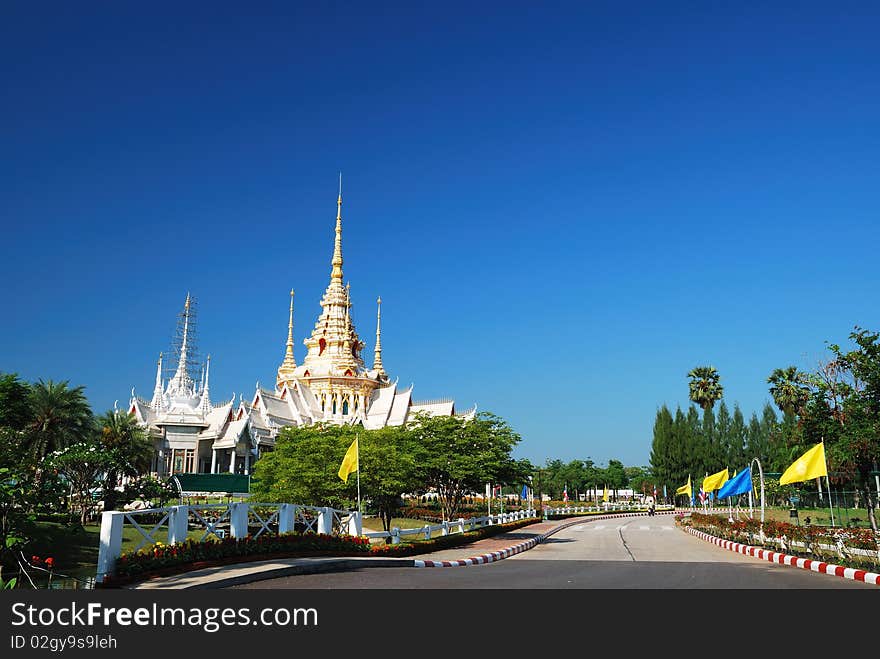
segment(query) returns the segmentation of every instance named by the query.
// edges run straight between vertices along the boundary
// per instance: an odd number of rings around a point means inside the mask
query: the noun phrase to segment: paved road
[[[587,521],[560,530],[532,549],[497,562],[471,566],[416,568],[370,568],[334,573],[299,575],[233,586],[238,589],[494,589],[500,588],[547,589],[624,589],[631,588],[672,589],[867,589],[877,591],[878,586],[772,563],[721,548],[677,529],[671,516],[656,516]],[[441,555],[430,557],[437,560],[453,558]]]

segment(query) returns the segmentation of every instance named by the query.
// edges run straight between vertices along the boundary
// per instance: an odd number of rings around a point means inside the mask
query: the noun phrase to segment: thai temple
[[[376,332],[372,366],[368,368],[364,360],[365,343],[359,336],[352,321],[350,285],[343,283],[342,228],[342,197],[340,185],[330,279],[320,303],[321,309],[310,335],[303,342],[307,351],[299,365],[294,357],[294,291],[290,291],[288,330],[283,360],[277,370],[274,389],[266,389],[257,384],[253,397],[213,404],[209,393],[210,355],[202,366],[195,360],[194,321],[194,301],[188,293],[178,324],[177,340],[173,348],[176,361],[167,377],[163,372],[163,354],[159,354],[153,396],[148,402],[132,393],[129,410],[154,438],[155,452],[151,472],[161,478],[177,473],[250,473],[251,467],[266,451],[272,451],[281,428],[323,422],[358,425],[368,430],[404,424],[418,413],[474,418],[476,406],[460,413],[452,400],[417,402],[412,399],[412,387],[399,388],[396,379],[392,382],[382,363],[381,332],[381,298],[377,299]]]

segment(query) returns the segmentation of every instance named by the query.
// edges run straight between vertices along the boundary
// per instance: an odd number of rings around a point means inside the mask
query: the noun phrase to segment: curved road
[[[483,565],[432,568],[368,568],[336,573],[299,575],[255,582],[233,587],[239,589],[491,589],[497,588],[552,589],[615,589],[638,588],[665,589],[879,589],[874,585],[778,564],[723,549],[676,528],[672,515],[585,521],[560,530],[532,549],[497,562]],[[466,558],[459,553],[444,552],[429,557],[433,560]]]

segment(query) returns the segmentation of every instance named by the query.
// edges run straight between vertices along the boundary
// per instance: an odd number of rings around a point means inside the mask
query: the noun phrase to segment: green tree
[[[677,480],[677,473],[682,467],[677,461],[677,456],[680,446],[680,438],[676,437],[674,420],[667,406],[663,405],[657,411],[653,428],[653,438],[650,459],[651,469],[657,480],[663,482]]]
[[[349,488],[338,476],[338,471],[345,453],[354,439],[356,430],[349,426],[339,426],[332,424],[315,424],[306,426],[286,427],[280,431],[273,451],[264,455],[255,463],[251,481],[251,496],[256,500],[294,503],[316,506],[348,507],[350,501]]]
[[[14,553],[29,540],[28,526],[29,516],[33,494],[34,467],[23,447],[23,439],[22,434],[4,426],[0,431],[0,569],[4,566],[11,567],[17,565]]]
[[[807,374],[801,372],[794,366],[774,369],[766,381],[771,385],[769,391],[777,407],[786,415],[795,416],[799,414],[807,403],[810,396],[810,390],[807,385],[808,381]]]
[[[93,491],[103,484],[107,470],[111,467],[113,458],[93,433],[92,437],[54,452],[45,459],[46,468],[57,470],[70,485],[72,494],[71,510],[78,508],[79,512],[80,524],[84,525],[88,520],[89,513],[94,509]]]
[[[30,415],[25,431],[28,441],[28,449],[35,458],[42,459],[50,453],[87,440],[94,430],[93,415],[84,393],[84,386],[68,387],[68,381],[57,383],[51,380],[47,381],[39,380],[31,389],[29,399]]]
[[[735,404],[729,430],[727,463],[739,469],[743,469],[751,464],[751,459],[747,454],[746,450],[747,430],[743,413],[738,404]]]
[[[617,496],[617,490],[628,487],[629,482],[622,462],[612,458],[605,470],[605,475],[607,479],[608,487],[615,491],[615,499]]]
[[[825,441],[829,475],[835,471],[837,482],[852,482],[864,501],[872,529],[877,533],[876,503],[871,474],[880,460],[880,342],[878,333],[856,327],[849,337],[856,346],[846,351],[836,344],[828,346],[833,357],[812,377],[813,393],[803,413],[803,421],[799,429],[802,440],[801,450],[820,441]]]
[[[625,474],[630,487],[636,492],[646,492],[652,487],[655,482],[666,482],[655,475],[650,467],[644,466],[629,466],[624,468]]]
[[[28,384],[21,381],[16,374],[0,373],[0,427],[18,431],[24,430],[31,416],[31,411],[29,399],[30,393],[30,388]]]
[[[420,416],[410,427],[425,452],[425,458],[419,466],[423,482],[437,492],[444,520],[453,519],[458,513],[464,496],[470,493],[482,491],[486,483],[505,484],[518,484],[524,476],[510,453],[520,440],[520,436],[502,419],[490,413],[482,412],[469,421],[453,416]]]
[[[544,467],[542,471],[542,484],[544,493],[550,494],[551,499],[560,500],[563,498],[563,491],[565,484],[565,478],[564,471],[565,465],[561,459],[547,459]]]
[[[159,479],[149,475],[143,475],[126,483],[121,499],[127,503],[137,500],[141,500],[150,507],[162,507],[169,501],[178,496],[178,490],[170,479]]]
[[[119,489],[122,477],[135,478],[149,469],[153,453],[153,444],[147,433],[133,414],[116,410],[110,410],[97,419],[100,442],[112,460],[105,475],[103,487],[104,510],[115,510],[123,493]]]
[[[701,407],[704,412],[712,409],[715,403],[723,397],[723,387],[720,383],[720,377],[716,369],[711,366],[699,366],[694,368],[688,373],[689,383],[689,399]]]
[[[370,431],[360,431],[359,435],[360,457],[359,455],[361,496],[370,500],[371,505],[376,511],[385,531],[390,531],[392,519],[402,504],[402,494],[418,492],[423,484],[419,478],[418,465],[425,457],[423,448],[414,441],[413,433],[400,426],[392,426]],[[354,479],[349,478],[348,496],[356,496]]]

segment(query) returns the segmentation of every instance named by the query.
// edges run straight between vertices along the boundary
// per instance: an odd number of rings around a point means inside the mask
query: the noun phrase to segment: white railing
[[[186,541],[193,531],[204,533],[192,539],[202,542],[213,536],[219,540],[226,537],[243,538],[249,535],[257,537],[263,533],[287,533],[298,529],[332,535],[361,535],[362,530],[360,513],[329,508],[280,503],[229,502],[231,503],[181,505],[132,511],[109,511],[102,513],[96,582],[101,583],[105,576],[111,574],[121,553],[125,526],[135,529],[138,541],[131,551],[160,542],[172,544]]]
[[[556,508],[544,508],[545,515],[563,515],[583,513],[603,513],[623,511],[634,512],[648,512],[648,507],[643,504],[632,504],[625,502],[617,503],[607,502],[600,506],[567,506]],[[656,512],[674,510],[674,506],[665,504],[661,504],[654,507]]]
[[[461,518],[432,525],[428,524],[421,527],[406,529],[394,527],[389,531],[368,532],[361,535],[374,539],[391,538],[391,544],[399,544],[402,538],[409,536],[420,536],[428,540],[438,531],[443,535],[448,535],[456,533],[461,533],[488,526],[537,517],[537,511],[531,509],[467,519]]]

